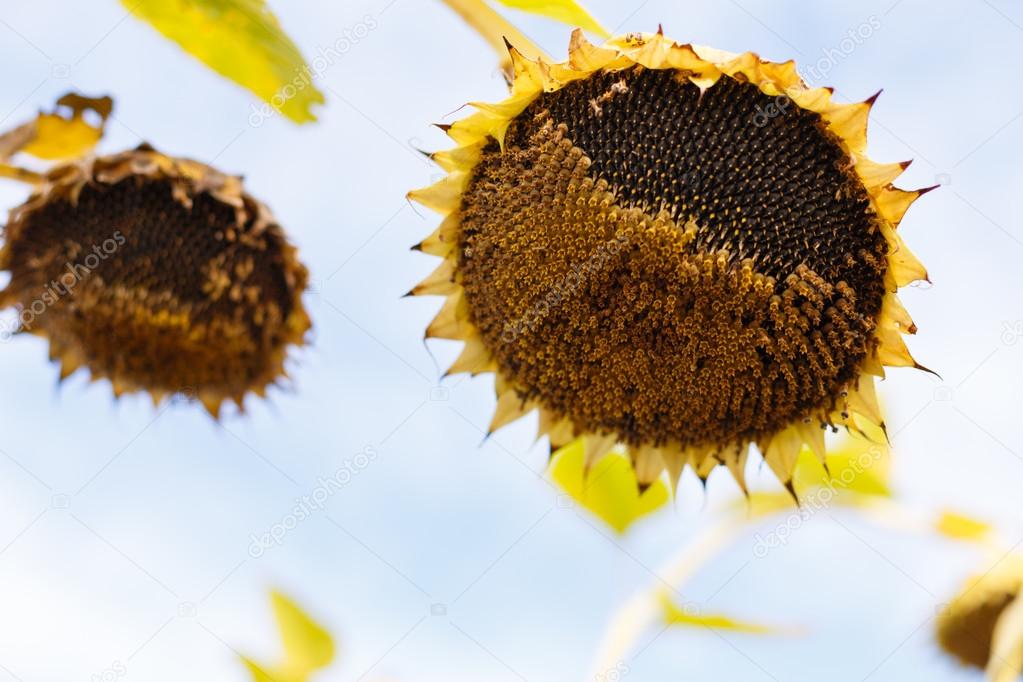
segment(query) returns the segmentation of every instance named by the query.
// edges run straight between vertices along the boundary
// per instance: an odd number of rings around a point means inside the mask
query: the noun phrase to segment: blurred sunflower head
[[[964,664],[982,669],[987,668],[991,657],[996,628],[1004,612],[1020,595],[1023,584],[1023,560],[1011,556],[990,572],[969,579],[958,596],[940,613],[937,622],[937,638],[941,647]]]
[[[85,366],[95,378],[110,379],[115,394],[147,390],[158,404],[165,396],[179,394],[199,399],[214,417],[226,399],[241,405],[248,391],[259,394],[283,375],[288,346],[302,344],[310,323],[300,298],[307,284],[307,272],[268,209],[243,191],[241,180],[191,160],[169,157],[145,145],[133,151],[59,165],[48,172],[29,200],[11,213],[0,252],[0,268],[10,273],[10,283],[0,295],[0,304],[18,308],[19,330],[48,338],[51,358],[61,362],[61,379]]]
[[[923,191],[904,191],[891,185],[908,163],[878,164],[865,157],[867,119],[874,100],[847,105],[834,102],[831,89],[807,87],[792,62],[770,63],[751,53],[739,55],[673,43],[659,34],[618,37],[597,48],[575,32],[565,64],[527,60],[511,47],[514,70],[511,96],[499,104],[474,104],[478,112],[445,128],[458,147],[432,156],[449,173],[443,181],[409,196],[446,217],[418,249],[445,259],[439,268],[411,292],[448,297],[425,335],[465,341],[465,348],[450,372],[496,372],[498,401],[493,430],[537,408],[541,429],[555,448],[582,436],[590,465],[618,443],[626,445],[644,485],[668,470],[674,482],[687,464],[705,479],[718,464],[726,464],[744,490],[743,472],[750,444],[757,444],[780,481],[790,486],[793,468],[804,443],[824,460],[824,431],[842,425],[858,431],[858,419],[883,426],[873,385],[886,366],[916,366],[901,337],[917,330],[895,294],[899,288],[927,276],[896,230],[908,207]]]

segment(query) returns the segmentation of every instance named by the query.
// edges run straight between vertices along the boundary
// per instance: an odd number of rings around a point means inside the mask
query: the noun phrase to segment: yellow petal
[[[479,160],[482,148],[482,144],[475,144],[435,153],[430,156],[437,164],[447,172],[464,171],[468,171],[472,169]]]
[[[824,429],[813,419],[809,423],[799,422],[794,426],[800,438],[809,448],[822,464],[826,462],[826,455]]]
[[[463,172],[456,172],[448,175],[434,184],[424,188],[412,191],[407,194],[408,198],[422,205],[443,215],[448,215],[459,208],[461,201],[461,196],[468,179],[468,174]]]
[[[451,253],[457,244],[460,221],[457,215],[451,214],[446,217],[435,231],[418,245],[418,250],[435,256],[446,257]]]
[[[491,422],[488,428],[488,432],[492,433],[524,416],[529,412],[531,408],[519,395],[515,390],[508,390],[499,396],[497,406]]]
[[[455,283],[456,263],[450,259],[445,259],[437,269],[412,289],[411,293],[418,296],[425,295],[440,295],[447,296],[455,292],[459,286]]]
[[[891,187],[882,191],[876,200],[879,213],[894,227],[898,227],[909,208],[918,198],[933,188],[926,188],[922,190],[909,191]]]
[[[745,478],[745,471],[749,454],[749,446],[736,446],[726,450],[721,454],[730,473],[744,495],[748,495],[748,490]]]
[[[790,427],[772,436],[765,446],[761,444],[760,448],[768,465],[783,484],[787,484],[791,481],[794,469],[802,448],[803,443],[796,429]]]
[[[569,444],[575,439],[575,434],[572,422],[568,419],[559,417],[549,411],[544,409],[540,409],[538,429],[538,438],[544,435],[548,435],[552,449],[556,450]]]
[[[914,367],[918,365],[913,358],[901,335],[897,330],[879,327],[875,335],[880,342],[877,351],[877,358],[885,365],[891,367]]]
[[[589,72],[599,70],[618,58],[619,54],[616,50],[607,49],[598,47],[589,42],[581,29],[575,29],[572,34],[569,47],[569,65],[575,70]]]
[[[882,323],[891,324],[903,334],[915,334],[917,330],[915,324],[899,298],[894,294],[888,294],[883,300],[881,315]]]
[[[665,470],[665,465],[660,448],[646,447],[642,447],[634,456],[634,466],[639,484],[642,486],[650,485],[661,477]]]
[[[282,29],[275,15],[268,9],[264,0],[148,0],[141,2],[122,0],[122,4],[135,16],[146,21],[162,34],[215,71],[252,92],[269,105],[265,112],[255,110],[252,115],[268,119],[276,109],[297,124],[316,120],[310,108],[325,101],[315,82],[318,75],[305,61],[299,50]]]
[[[468,320],[468,308],[462,291],[458,290],[447,299],[436,316],[426,330],[425,338],[439,338],[455,340],[461,340],[467,338],[471,331]]]
[[[614,448],[617,443],[617,438],[613,435],[599,435],[591,434],[583,437],[585,456],[585,464],[586,470],[590,470],[593,466],[607,455]]]
[[[492,359],[490,354],[479,337],[473,336],[467,340],[461,353],[447,371],[448,375],[466,372],[474,375],[490,369],[492,365]]]
[[[850,150],[856,154],[862,153],[867,148],[867,126],[869,115],[874,99],[864,102],[852,104],[835,105],[825,113],[824,117],[833,131],[843,139]]]
[[[855,169],[867,189],[886,187],[896,180],[909,166],[911,162],[903,162],[882,164],[875,162],[860,154],[855,161]]]

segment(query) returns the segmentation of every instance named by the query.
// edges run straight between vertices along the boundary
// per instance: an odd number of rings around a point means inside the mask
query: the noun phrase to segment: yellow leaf
[[[32,141],[21,150],[44,160],[55,160],[79,157],[89,152],[99,141],[103,132],[78,116],[69,120],[55,114],[41,114],[35,123],[35,135]]]
[[[300,675],[306,675],[331,663],[335,652],[332,636],[292,601],[275,590],[272,594],[272,604],[285,651],[285,669]]]
[[[604,38],[609,38],[610,34],[596,19],[575,0],[497,0],[503,5],[539,15],[590,31]]]
[[[864,438],[849,436],[842,445],[827,455],[827,471],[809,447],[803,447],[796,463],[793,476],[793,483],[802,507],[812,509],[829,506],[833,504],[854,505],[861,503],[872,497],[892,497],[889,482],[890,463],[887,446],[883,445],[883,440],[873,442]],[[756,492],[750,494],[746,503],[751,513],[760,516],[793,509],[793,498],[786,492]],[[883,439],[883,431],[867,435]]]
[[[289,598],[276,590],[271,593],[272,606],[284,649],[284,661],[280,664],[269,668],[242,655],[241,659],[255,682],[306,682],[315,671],[329,665],[335,656],[335,647],[331,635]]]
[[[984,538],[992,531],[991,526],[981,521],[950,511],[945,511],[936,523],[936,530],[948,537],[959,540],[976,541]]]
[[[148,22],[162,34],[217,72],[249,90],[275,110],[298,124],[316,120],[309,107],[324,103],[324,96],[314,85],[316,75],[307,65],[299,50],[281,28],[276,17],[265,5],[265,0],[147,0],[141,3],[134,0],[122,0],[122,4],[134,14]]]
[[[242,661],[249,671],[254,682],[293,682],[278,673],[270,673],[263,669],[260,665],[248,658],[243,656]]]
[[[880,439],[873,442],[864,438],[851,436],[838,448],[827,455],[827,472],[816,457],[805,447],[801,453],[795,470],[794,483],[800,495],[817,488],[828,488],[837,493],[851,493],[855,496],[892,496],[888,481],[890,466],[887,447],[884,443],[883,433],[869,434]]]
[[[665,624],[671,626],[701,627],[719,630],[725,630],[751,634],[776,634],[780,630],[764,625],[742,621],[718,614],[691,613],[687,610],[679,607],[666,595],[662,595],[661,599]]]
[[[45,160],[64,160],[80,157],[90,152],[102,138],[105,123],[111,112],[114,103],[109,97],[91,98],[68,92],[57,101],[58,109],[51,113],[40,113],[36,119],[0,136],[0,158],[7,158],[17,152],[24,152]],[[86,111],[95,113],[98,122],[94,124],[87,121],[84,116]]]
[[[627,457],[617,453],[608,454],[593,465],[589,472],[585,471],[585,453],[582,439],[578,439],[555,453],[550,466],[550,474],[553,480],[576,502],[605,522],[618,533],[623,533],[640,518],[666,505],[670,498],[669,490],[663,480],[659,480],[641,493],[632,463]]]

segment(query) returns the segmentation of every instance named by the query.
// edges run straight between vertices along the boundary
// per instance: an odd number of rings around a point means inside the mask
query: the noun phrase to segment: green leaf
[[[542,16],[590,31],[604,38],[609,38],[610,34],[596,19],[575,0],[496,0],[503,5]]]
[[[595,463],[589,471],[585,471],[585,453],[582,439],[578,439],[554,454],[549,471],[552,478],[571,498],[602,520],[618,533],[623,533],[640,518],[655,511],[669,503],[670,495],[667,485],[660,479],[644,491],[640,491],[636,475],[631,462],[626,456],[615,453],[608,454]]]
[[[149,23],[162,34],[220,74],[244,87],[294,122],[303,123],[315,120],[310,106],[324,103],[324,98],[313,82],[315,75],[307,65],[299,50],[281,28],[275,15],[267,8],[264,0],[120,0],[135,15]]]

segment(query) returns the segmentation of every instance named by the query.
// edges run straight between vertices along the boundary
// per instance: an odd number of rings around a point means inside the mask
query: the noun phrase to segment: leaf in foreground
[[[284,651],[284,660],[276,666],[267,667],[243,655],[242,659],[255,682],[306,682],[315,671],[326,667],[334,660],[335,646],[331,635],[299,606],[281,592],[275,591],[271,595],[272,604]]]
[[[641,491],[634,468],[628,458],[620,454],[612,453],[603,457],[587,470],[585,463],[585,454],[583,440],[577,440],[555,453],[550,466],[550,474],[553,480],[576,502],[598,517],[618,533],[623,533],[636,521],[667,504],[670,496],[667,486],[663,480],[658,480],[645,490]]]
[[[221,75],[244,87],[294,122],[303,123],[315,120],[311,106],[324,103],[324,97],[312,81],[315,76],[297,47],[282,29],[275,15],[266,7],[265,0],[147,0],[141,3],[134,0],[122,0],[122,4],[136,16],[148,22],[162,34]]]
[[[574,0],[497,0],[502,4],[509,7],[536,14],[586,30],[596,34],[603,38],[609,38],[610,34],[590,13]]]

